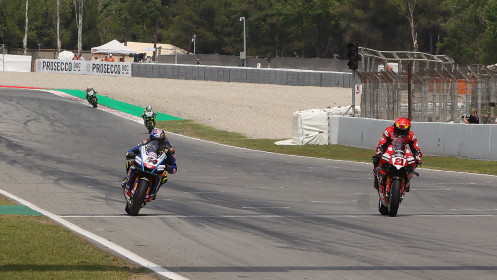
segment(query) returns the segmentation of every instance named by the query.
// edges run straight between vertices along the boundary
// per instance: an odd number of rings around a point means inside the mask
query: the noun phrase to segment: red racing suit
[[[386,128],[382,135],[378,144],[376,148],[376,153],[373,157],[373,171],[375,180],[374,181],[374,188],[378,190],[379,184],[383,184],[384,180],[383,176],[378,177],[379,173],[377,173],[381,166],[379,168],[380,159],[383,154],[395,138],[401,137],[406,145],[408,145],[412,154],[416,160],[416,166],[421,164],[422,153],[419,147],[417,139],[413,132],[409,130],[409,134],[405,136],[397,136],[394,132],[394,125]]]
[[[409,134],[406,136],[399,136],[395,135],[394,130],[394,125],[386,128],[382,135],[378,144],[376,148],[376,152],[375,156],[379,159],[386,150],[388,146],[392,143],[392,141],[398,137],[402,137],[404,139],[404,143],[408,145],[413,155],[416,159],[417,163],[420,164],[421,162],[422,153],[419,147],[417,139],[413,132],[409,130]],[[376,163],[373,165],[375,170],[378,164]]]

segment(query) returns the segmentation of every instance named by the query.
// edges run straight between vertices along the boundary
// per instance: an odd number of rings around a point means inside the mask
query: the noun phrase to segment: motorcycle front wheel
[[[397,214],[401,199],[401,186],[402,184],[400,180],[396,179],[392,181],[390,191],[390,199],[389,216],[394,217],[397,215]]]
[[[128,214],[132,216],[137,216],[139,212],[142,207],[148,187],[149,182],[146,180],[140,180],[135,195],[131,198],[131,202],[127,202],[127,204],[125,209]]]

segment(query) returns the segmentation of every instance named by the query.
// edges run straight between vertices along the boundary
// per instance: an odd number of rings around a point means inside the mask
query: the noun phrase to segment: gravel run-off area
[[[349,107],[352,103],[352,89],[336,87],[304,87],[262,84],[185,80],[154,78],[94,76],[89,75],[40,73],[32,72],[0,72],[0,85],[35,87],[54,89],[77,89],[84,90],[89,86],[93,87],[99,94],[114,99],[139,106],[144,107],[150,104],[159,112],[190,120],[224,130],[241,133],[252,138],[281,139],[288,139],[292,137],[292,114],[298,110],[317,109],[323,109],[329,107]],[[360,99],[356,98],[355,105],[360,104]]]

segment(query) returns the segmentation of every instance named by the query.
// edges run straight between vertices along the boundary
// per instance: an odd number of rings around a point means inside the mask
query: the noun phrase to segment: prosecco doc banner
[[[108,62],[73,60],[42,59],[38,59],[36,62],[36,72],[68,73],[69,74],[78,74],[97,75],[110,76],[131,77],[131,63],[115,62]]]

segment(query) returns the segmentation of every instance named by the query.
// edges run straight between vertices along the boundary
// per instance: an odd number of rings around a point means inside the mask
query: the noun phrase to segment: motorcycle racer
[[[92,87],[87,87],[86,92],[85,90],[86,94],[86,98],[88,102],[90,102],[89,98],[91,95],[95,95],[95,96],[97,99],[98,101],[97,95],[96,97],[97,93]]]
[[[146,117],[147,113],[152,113],[154,120],[155,123],[156,115],[157,115],[155,111],[153,109],[151,105],[148,105],[144,111],[142,115],[142,119],[144,120],[144,124],[146,125]]]
[[[412,154],[415,158],[416,166],[421,165],[422,152],[421,151],[416,137],[414,133],[410,131],[411,123],[409,119],[404,117],[397,118],[392,126],[386,128],[382,135],[376,148],[376,153],[372,157],[374,167],[373,170],[375,176],[374,188],[378,190],[378,181],[376,176],[379,169],[381,169],[380,160],[383,154],[394,139],[401,139],[405,145],[409,145],[410,150]]]
[[[165,132],[161,129],[155,128],[150,134],[149,139],[144,140],[140,143],[126,152],[126,158],[133,157],[138,154],[141,147],[147,145],[147,149],[153,149],[155,153],[159,155],[163,153],[167,154],[165,171],[168,173],[163,172],[161,181],[158,187],[157,192],[163,184],[164,184],[168,181],[167,173],[171,174],[175,174],[177,172],[177,168],[175,151],[172,147],[167,137]],[[126,163],[126,169],[127,175],[121,185],[124,188],[130,188],[129,182],[134,182],[135,173],[130,167],[132,163],[132,160]]]

